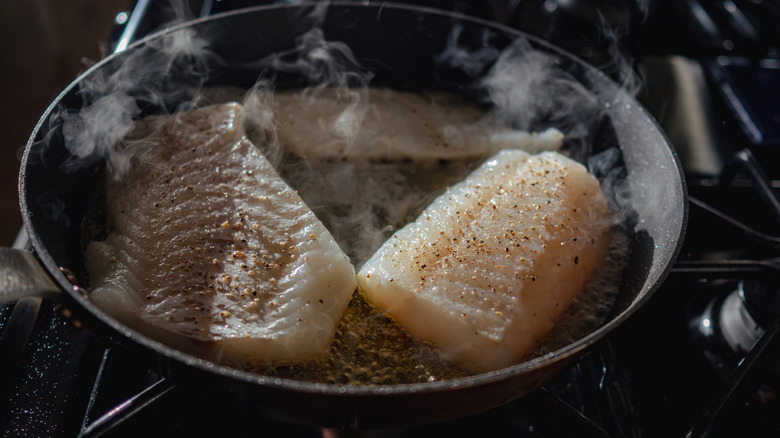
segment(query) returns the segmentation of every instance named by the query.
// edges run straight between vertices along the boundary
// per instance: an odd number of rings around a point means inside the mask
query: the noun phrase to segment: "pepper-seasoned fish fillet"
[[[276,108],[276,122],[281,143],[291,152],[307,157],[393,160],[412,159],[422,163],[427,161],[458,160],[488,157],[503,148],[516,148],[532,152],[559,149],[564,135],[554,127],[537,134],[511,129],[478,107],[447,93],[432,93],[425,95],[377,87],[362,89],[351,89],[332,87],[309,92],[293,91],[280,91],[275,94]]]
[[[213,359],[235,361],[247,358],[266,360],[295,360],[325,353],[356,286],[354,267],[322,224],[249,141],[244,138],[239,127],[240,105],[227,103],[170,116],[151,117],[137,123],[131,144],[146,151],[135,156],[131,172],[118,181],[107,175],[106,195],[110,233],[104,242],[91,242],[86,252],[86,263],[91,280],[92,298],[96,304],[125,323],[178,348]]]
[[[416,220],[398,231],[363,266],[358,275],[359,285],[371,302],[391,315],[414,336],[434,342],[452,359],[480,370],[497,369],[520,362],[552,328],[558,318],[605,258],[609,247],[609,211],[597,180],[579,163],[554,152],[532,155],[516,150],[504,150],[492,157],[466,178],[433,201]]]

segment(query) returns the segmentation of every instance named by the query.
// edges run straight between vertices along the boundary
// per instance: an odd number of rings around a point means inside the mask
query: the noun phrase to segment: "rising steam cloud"
[[[128,151],[118,149],[134,120],[148,108],[162,107],[172,111],[169,102],[185,105],[191,102],[208,75],[208,58],[214,56],[209,50],[208,40],[189,29],[182,29],[152,41],[141,49],[132,51],[116,69],[98,69],[84,81],[82,94],[87,104],[80,112],[61,114],[66,147],[75,156],[63,166],[74,167],[105,157],[109,165],[120,171],[128,165]],[[475,49],[468,49],[458,41],[463,28],[455,22],[444,51],[437,58],[437,62],[461,69],[475,80],[499,120],[517,130],[540,131],[548,127],[556,127],[565,133],[570,143],[582,138],[582,148],[588,148],[586,138],[590,122],[602,114],[598,100],[576,80],[557,68],[553,57],[535,49],[522,37],[502,51],[490,45],[491,31],[484,31],[482,44]],[[254,112],[264,125],[263,133],[274,135],[267,108],[272,104],[273,76],[278,73],[294,74],[306,78],[311,86],[307,92],[314,94],[327,87],[343,87],[345,97],[352,103],[333,128],[350,144],[368,107],[362,91],[370,82],[373,74],[362,69],[348,47],[340,42],[326,41],[319,26],[327,12],[328,2],[321,2],[305,19],[312,23],[312,30],[300,37],[298,46],[286,52],[276,53],[258,61],[253,67],[270,73],[253,88],[260,94],[247,98],[248,112]],[[175,2],[178,16],[187,17],[188,11]]]
[[[501,52],[490,45],[490,34],[484,33],[481,45],[471,51],[458,40],[463,28],[456,24],[450,34],[445,49],[436,61],[460,69],[475,80],[475,87],[483,92],[493,114],[504,123],[515,128],[530,131],[538,131],[550,126],[558,128],[566,134],[567,142],[571,147],[567,153],[587,163],[590,172],[597,176],[610,206],[613,224],[623,223],[632,210],[625,170],[621,164],[621,153],[615,146],[595,154],[590,131],[606,116],[605,108],[599,98],[581,82],[561,68],[554,55],[537,49],[526,39],[518,38]],[[641,87],[641,81],[633,68],[633,63],[620,42],[625,30],[608,26],[603,20],[599,30],[601,38],[605,41],[622,88],[630,95],[635,95]]]
[[[128,169],[130,156],[135,152],[122,147],[124,138],[131,129],[133,121],[144,109],[153,108],[165,111],[176,110],[170,106],[188,105],[197,91],[208,77],[208,58],[212,56],[207,41],[192,30],[185,28],[152,40],[136,50],[129,51],[127,56],[118,58],[115,62],[94,70],[82,82],[80,94],[85,104],[78,112],[62,111],[60,115],[65,146],[73,156],[61,165],[66,172],[75,170],[104,158],[119,176]]]

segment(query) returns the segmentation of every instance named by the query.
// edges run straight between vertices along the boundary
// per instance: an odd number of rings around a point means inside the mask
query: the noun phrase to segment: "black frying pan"
[[[89,234],[85,228],[102,176],[100,160],[68,171],[61,165],[71,157],[63,145],[60,114],[82,108],[107,91],[89,87],[95,77],[109,73],[163,36],[152,36],[98,63],[74,82],[54,102],[39,121],[25,151],[20,174],[21,213],[36,255],[7,249],[2,252],[4,302],[40,293],[54,293],[86,327],[101,339],[133,350],[173,383],[245,398],[254,409],[283,418],[326,426],[340,426],[348,422],[365,427],[393,427],[442,420],[479,412],[513,400],[542,385],[605,335],[617,327],[649,298],[665,277],[680,248],[687,217],[687,196],[679,161],[658,126],[635,100],[602,74],[548,44],[511,29],[479,20],[417,7],[384,5],[332,4],[321,24],[327,40],[347,42],[363,66],[374,73],[374,83],[405,89],[435,88],[470,94],[472,78],[457,68],[434,61],[443,50],[454,25],[462,28],[458,43],[475,51],[486,45],[501,49],[520,38],[553,58],[561,73],[572,76],[594,96],[599,115],[588,123],[586,133],[564,146],[580,160],[613,145],[620,150],[619,166],[625,175],[625,188],[632,212],[625,216],[630,236],[631,258],[623,275],[619,295],[604,324],[589,335],[550,354],[502,370],[449,381],[377,387],[340,386],[271,378],[224,367],[187,355],[144,336],[111,318],[89,300],[82,251]],[[258,60],[272,53],[289,50],[297,37],[312,28],[311,5],[254,8],[187,23],[162,33],[186,29],[209,36],[216,55],[198,67],[210,70],[207,83],[249,86],[258,78]],[[143,113],[157,112],[162,105],[169,110],[188,98],[187,93],[168,96],[166,102],[156,102],[141,90],[136,94]],[[189,83],[193,88],[203,85],[179,69],[174,77],[152,79],[139,77],[135,81],[154,80],[163,85]],[[529,129],[543,128],[551,116],[531,122]],[[295,80],[280,74],[279,81]]]

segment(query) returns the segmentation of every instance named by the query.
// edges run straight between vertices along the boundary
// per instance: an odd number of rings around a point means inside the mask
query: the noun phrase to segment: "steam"
[[[366,86],[373,76],[370,72],[362,70],[361,66],[350,49],[345,43],[336,41],[327,41],[321,28],[315,27],[297,39],[295,48],[291,50],[273,54],[259,61],[256,67],[269,68],[275,72],[291,73],[304,77],[312,84],[315,89],[333,86],[346,87],[353,86]]]
[[[239,98],[244,106],[241,122],[250,138],[326,224],[358,263],[368,257],[392,231],[406,222],[407,216],[442,188],[429,186],[424,190],[408,188],[420,183],[418,172],[433,172],[428,164],[401,160],[385,162],[355,157],[353,151],[366,146],[360,132],[367,119],[376,116],[367,92],[374,74],[362,66],[346,43],[327,40],[320,26],[327,13],[328,2],[322,2],[300,18],[313,27],[297,39],[294,48],[266,56],[244,67],[262,72],[255,85]],[[106,68],[97,69],[84,80],[81,95],[86,105],[78,112],[61,112],[62,130],[66,147],[72,155],[61,167],[72,170],[104,158],[118,179],[130,169],[132,157],[141,157],[149,142],[127,140],[135,119],[151,111],[172,113],[198,105],[208,74],[208,66],[217,61],[206,38],[186,27],[155,39],[131,51]],[[434,59],[440,66],[460,70],[473,80],[471,87],[490,108],[490,117],[515,131],[494,134],[498,140],[525,138],[517,132],[540,132],[552,127],[564,131],[570,154],[579,158],[592,156],[590,132],[595,122],[606,115],[599,99],[578,80],[560,67],[557,56],[537,49],[527,39],[519,38],[502,51],[490,43],[497,35],[486,28],[472,47],[461,41],[465,27],[455,22],[442,51]],[[294,77],[304,88],[300,95],[314,103],[336,91],[339,103],[337,115],[304,121],[328,133],[317,148],[338,153],[307,160],[295,156],[284,144],[276,118],[279,92],[275,85],[279,77]],[[614,154],[601,154],[591,159],[591,169],[596,169],[617,212],[623,211],[627,202],[618,175],[609,171],[618,165]],[[463,162],[440,167],[433,173],[447,184],[463,176],[475,163]],[[457,139],[463,136],[460,127],[443,126],[442,138]],[[176,6],[177,15],[185,19],[190,13],[181,5]],[[604,36],[617,41],[621,36],[604,29]],[[328,142],[338,143],[339,148],[329,147]],[[482,124],[480,130],[494,125]]]
[[[475,78],[480,76],[484,73],[485,67],[491,63],[500,56],[501,51],[489,43],[491,32],[487,29],[484,30],[482,37],[482,45],[478,48],[471,51],[467,48],[461,45],[459,40],[463,30],[463,25],[456,23],[447,39],[445,48],[442,53],[435,58],[438,64],[445,64],[463,71],[470,77]]]
[[[278,55],[272,55],[267,61],[275,71],[298,74],[306,78],[312,84],[304,94],[315,100],[319,92],[327,88],[338,88],[341,99],[348,102],[347,108],[340,113],[331,126],[325,128],[333,133],[347,144],[348,148],[352,148],[358,135],[361,123],[368,109],[368,103],[364,92],[374,75],[370,71],[364,71],[349,47],[344,43],[326,41],[321,29],[315,28],[300,37],[296,50]]]
[[[480,81],[480,85],[487,93],[486,100],[493,104],[493,113],[503,122],[518,129],[534,131],[549,127],[556,127],[565,133],[570,140],[583,138],[587,135],[589,124],[603,113],[598,99],[577,80],[569,74],[561,70],[553,56],[535,49],[524,39],[518,39],[503,51],[486,76]]]
[[[644,85],[643,80],[637,72],[635,68],[635,61],[626,48],[622,41],[628,34],[628,28],[625,26],[611,26],[607,24],[605,19],[602,16],[599,28],[599,37],[605,46],[610,65],[596,66],[603,69],[607,74],[612,76],[624,90],[633,96],[637,95]],[[644,14],[644,9],[640,9]]]
[[[65,146],[72,156],[60,166],[66,172],[73,172],[104,157],[116,175],[121,176],[129,169],[132,151],[122,147],[124,138],[132,128],[133,120],[139,116],[145,108],[154,108],[158,111],[174,111],[190,105],[194,95],[208,77],[208,59],[213,56],[206,41],[192,30],[185,28],[154,39],[110,64],[95,70],[83,80],[80,94],[85,104],[78,112],[61,111],[60,115]]]
[[[620,164],[621,156],[621,152],[616,148],[609,148],[589,158],[587,164],[590,173],[594,175],[600,182],[601,189],[607,201],[611,214],[611,221],[613,225],[621,224],[625,222],[633,212],[632,201],[630,195],[630,190],[626,178],[627,174],[625,168]]]
[[[121,92],[106,95],[74,115],[66,113],[62,115],[65,121],[62,128],[67,148],[77,159],[76,163],[82,163],[91,161],[97,157],[108,157],[110,165],[115,168],[118,172],[123,173],[128,170],[129,164],[122,153],[114,153],[114,149],[130,131],[134,117],[140,113],[140,109],[137,105],[134,98]],[[67,161],[66,166],[70,166],[74,161]]]
[[[275,168],[279,168],[284,155],[284,151],[279,142],[276,127],[274,107],[274,87],[272,82],[268,80],[258,80],[256,84],[246,93],[241,114],[241,123],[248,136]]]
[[[83,97],[87,105],[77,113],[62,112],[65,145],[74,157],[62,165],[66,168],[79,168],[104,157],[115,173],[121,176],[128,167],[132,153],[122,141],[130,130],[133,121],[148,108],[162,107],[171,112],[183,108],[178,105],[170,109],[169,101],[187,107],[208,76],[209,43],[190,29],[182,29],[152,41],[139,50],[132,51],[115,70],[98,69],[84,81]],[[456,22],[443,50],[435,61],[461,70],[476,81],[497,119],[516,130],[534,131],[555,127],[565,132],[568,143],[580,142],[582,148],[588,148],[586,138],[590,124],[602,114],[597,99],[576,80],[558,68],[554,57],[533,48],[528,41],[520,38],[503,52],[489,43],[494,33],[484,29],[481,43],[473,50],[460,44],[463,27]],[[326,16],[328,3],[322,1],[304,18],[312,23],[312,29],[300,37],[296,47],[288,51],[273,54],[256,62],[253,68],[267,72],[245,97],[246,120],[251,120],[260,141],[273,164],[280,166],[284,152],[278,143],[272,118],[274,79],[279,73],[304,77],[310,86],[305,92],[314,99],[324,89],[337,87],[349,105],[329,128],[350,148],[354,146],[361,124],[370,108],[364,91],[373,78],[372,72],[363,69],[346,44],[326,40],[319,25]],[[183,20],[191,15],[182,2],[175,2],[172,7]],[[621,35],[605,27],[603,33],[607,39],[617,41]],[[634,87],[635,79],[627,79],[627,86]],[[176,84],[166,83],[177,77]]]

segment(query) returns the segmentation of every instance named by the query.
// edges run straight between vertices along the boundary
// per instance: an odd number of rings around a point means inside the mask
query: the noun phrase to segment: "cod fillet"
[[[126,324],[179,349],[217,361],[306,359],[326,353],[335,333],[335,329],[356,287],[355,269],[323,225],[250,142],[244,138],[240,125],[241,105],[224,104],[168,116],[156,116],[139,121],[128,141],[137,150],[130,172],[119,179],[109,170],[106,180],[107,217],[110,232],[104,241],[91,242],[86,251],[86,264],[91,281],[91,298],[98,306]]]
[[[345,157],[352,161],[361,159],[390,160],[411,159],[419,163],[486,158],[502,149],[512,148],[535,152],[560,148],[563,135],[559,130],[553,128],[537,133],[509,129],[483,109],[445,93],[433,93],[424,95],[378,87],[362,89],[325,88],[315,92],[281,91],[276,93],[276,119],[280,141],[290,152],[303,156],[331,159]]]
[[[598,268],[608,252],[610,237],[609,211],[598,182],[580,163],[554,152],[533,155],[517,150],[504,150],[490,158],[466,178],[435,199],[416,220],[398,231],[363,265],[358,274],[358,285],[372,303],[389,314],[412,335],[435,343],[448,358],[480,371],[497,369],[519,363],[543,339],[572,300]]]

